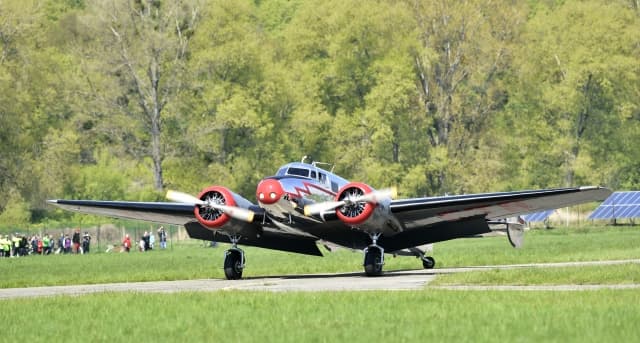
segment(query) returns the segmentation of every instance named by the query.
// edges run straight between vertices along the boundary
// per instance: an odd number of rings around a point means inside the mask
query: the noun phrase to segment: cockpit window
[[[309,177],[309,170],[307,169],[300,168],[290,167],[287,172],[288,175],[293,175],[305,177]]]
[[[276,176],[284,176],[286,174],[287,168],[282,168],[277,171]]]

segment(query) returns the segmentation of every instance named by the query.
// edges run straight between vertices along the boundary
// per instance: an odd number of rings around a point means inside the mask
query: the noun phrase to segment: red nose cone
[[[278,180],[272,179],[265,179],[260,182],[257,188],[256,195],[257,199],[260,203],[269,204],[274,204],[284,195],[284,191],[281,184]]]

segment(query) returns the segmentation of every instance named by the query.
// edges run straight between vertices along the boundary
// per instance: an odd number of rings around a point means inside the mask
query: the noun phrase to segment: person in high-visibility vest
[[[43,254],[47,255],[51,252],[50,245],[50,237],[48,234],[44,234],[42,239],[43,245]]]
[[[6,257],[10,257],[11,253],[11,249],[12,243],[9,235],[6,235],[4,238],[4,243],[5,241],[4,248],[4,256]]]
[[[8,241],[3,235],[0,235],[0,257],[5,257],[5,252]]]
[[[19,256],[19,250],[21,239],[17,234],[12,238],[13,248],[12,246],[13,255],[11,256]]]

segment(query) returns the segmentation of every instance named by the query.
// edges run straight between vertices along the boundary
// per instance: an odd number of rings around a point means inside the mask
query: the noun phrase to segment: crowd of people
[[[142,252],[153,250],[155,246],[156,238],[152,231],[145,231],[137,243],[137,249]],[[162,225],[157,231],[159,239],[161,249],[166,249],[167,233]],[[122,242],[123,251],[128,252],[133,248],[131,238],[127,233]]]
[[[86,254],[90,252],[91,246],[91,237],[87,231],[81,235],[80,230],[76,229],[72,235],[61,233],[57,239],[50,234],[44,234],[26,235],[18,233],[7,235],[0,235],[0,257],[15,257],[31,255],[68,254]],[[146,231],[134,245],[130,237],[127,233],[122,242],[123,251],[128,252],[132,249],[137,249],[141,252],[153,250],[156,245],[156,235],[151,231]],[[167,232],[162,225],[157,231],[157,235],[160,249],[166,249],[168,236]]]
[[[4,236],[0,234],[0,257],[18,257],[36,254],[40,255],[59,254],[85,254],[90,252],[91,241],[91,237],[86,231],[82,237],[78,228],[71,237],[67,234],[61,233],[58,239],[49,234],[38,235],[38,234],[30,236],[18,233]]]

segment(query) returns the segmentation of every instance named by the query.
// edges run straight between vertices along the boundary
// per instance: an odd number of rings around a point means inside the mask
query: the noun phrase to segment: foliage
[[[158,199],[167,186],[194,193],[210,183],[223,184],[251,200],[258,180],[273,173],[279,165],[309,155],[315,160],[335,164],[335,171],[351,179],[364,181],[376,187],[398,186],[403,197],[589,184],[606,185],[616,189],[632,189],[640,186],[640,56],[640,16],[636,2],[587,0],[547,1],[376,1],[363,6],[360,1],[276,0],[255,1],[189,0],[119,2],[65,0],[31,1],[5,0],[0,3],[0,193],[19,192],[35,221],[45,220],[46,198]],[[0,212],[13,207],[6,195],[0,199]]]
[[[0,222],[2,226],[14,229],[21,228],[23,224],[31,221],[31,214],[29,210],[28,205],[20,194],[14,189],[9,192],[8,203],[4,210],[0,215]]]

